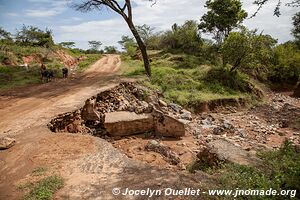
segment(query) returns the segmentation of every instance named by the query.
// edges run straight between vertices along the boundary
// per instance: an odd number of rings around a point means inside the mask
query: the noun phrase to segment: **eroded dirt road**
[[[51,174],[57,174],[65,178],[65,186],[56,194],[55,199],[128,199],[124,196],[114,196],[111,191],[115,187],[136,189],[149,188],[161,188],[170,187],[175,188],[187,186],[199,186],[199,180],[204,179],[182,172],[174,172],[156,168],[131,160],[117,150],[108,142],[96,137],[63,133],[58,135],[50,132],[46,125],[54,116],[80,108],[86,99],[104,90],[114,86],[121,81],[117,74],[121,61],[118,55],[107,55],[94,64],[84,73],[72,79],[58,81],[33,87],[28,87],[4,93],[0,97],[0,134],[14,137],[17,141],[16,145],[9,149],[0,152],[0,199],[20,199],[24,192],[17,187],[32,179],[32,171],[38,167],[46,167]]]

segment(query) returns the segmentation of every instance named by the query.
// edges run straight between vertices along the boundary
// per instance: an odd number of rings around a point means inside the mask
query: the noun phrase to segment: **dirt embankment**
[[[7,55],[7,58],[3,60],[3,65],[14,66],[20,66],[29,67],[33,65],[39,64],[55,60],[58,60],[63,65],[68,67],[77,66],[80,61],[85,59],[84,55],[78,58],[77,58],[70,55],[64,50],[54,50],[56,51],[45,49],[41,49],[40,53],[35,53],[18,57],[12,52],[6,52],[5,55]]]

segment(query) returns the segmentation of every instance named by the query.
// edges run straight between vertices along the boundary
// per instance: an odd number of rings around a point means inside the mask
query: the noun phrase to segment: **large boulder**
[[[259,159],[254,155],[233,144],[228,141],[221,139],[217,140],[215,140],[208,143],[208,147],[209,151],[207,152],[212,152],[213,156],[210,157],[214,158],[217,156],[218,160],[223,161],[240,164],[241,165],[247,165],[254,166],[260,164],[261,159]],[[200,152],[197,157],[201,157],[205,155],[211,155],[206,152],[204,154]]]
[[[133,112],[119,111],[121,112],[117,112],[107,113],[105,115],[105,119],[104,126],[107,132],[112,136],[125,136],[148,132],[153,131],[154,127],[154,125],[153,118],[151,114],[137,114]]]

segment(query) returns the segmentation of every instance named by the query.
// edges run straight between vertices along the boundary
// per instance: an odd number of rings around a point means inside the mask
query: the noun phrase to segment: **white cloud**
[[[13,12],[10,12],[6,13],[6,16],[12,17],[16,17],[19,16],[18,13]]]
[[[137,24],[147,24],[156,28],[157,31],[169,29],[173,23],[181,24],[185,21],[190,19],[199,20],[206,11],[204,7],[204,1],[194,0],[159,0],[153,7],[147,0],[133,0],[135,5],[133,9],[134,21]],[[116,45],[118,40],[120,40],[121,36],[127,34],[131,34],[124,20],[120,16],[108,20],[81,22],[76,25],[68,25],[60,26],[56,31],[56,39],[59,41],[75,41],[80,48],[87,48],[87,40],[99,40],[103,42],[103,45]],[[245,20],[245,25],[251,29],[257,28],[266,34],[270,34],[281,42],[291,39],[290,32],[291,26],[291,16],[296,12],[296,8],[288,8],[282,5],[282,16],[278,18],[273,16],[273,12],[277,2],[273,2],[266,5],[255,18]],[[258,8],[252,4],[253,0],[246,0],[243,7],[248,11],[250,16]]]
[[[39,8],[34,9],[29,9],[25,10],[25,15],[29,16],[30,17],[50,17],[55,16],[64,12],[67,8],[68,1],[47,0],[27,0],[31,3],[37,7]],[[47,8],[47,9],[45,8],[46,6]]]

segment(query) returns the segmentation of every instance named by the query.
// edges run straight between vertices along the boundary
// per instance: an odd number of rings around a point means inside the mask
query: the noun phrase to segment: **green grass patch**
[[[146,74],[145,73],[145,71],[143,67],[143,62],[139,60],[134,60],[130,58],[131,57],[125,55],[121,55],[121,60],[122,60],[120,73],[124,75],[125,76],[130,77],[134,77],[142,75]]]
[[[58,176],[52,176],[45,178],[33,185],[31,185],[31,189],[29,193],[24,197],[24,200],[48,200],[52,199],[54,193],[58,190],[63,187],[64,183],[62,178]]]
[[[81,71],[79,72],[86,70],[90,65],[94,63],[101,58],[102,55],[100,54],[87,54],[85,55],[87,58],[81,61],[78,65],[77,71]]]
[[[161,90],[163,93],[167,101],[178,103],[184,106],[196,105],[200,103],[218,99],[233,98],[244,98],[251,99],[252,91],[252,85],[248,77],[241,73],[232,73],[226,69],[223,69],[215,66],[201,65],[201,61],[196,59],[195,56],[175,55],[169,53],[165,54],[160,53],[156,55],[152,55],[152,60],[151,64],[152,70],[152,77],[150,81],[145,79],[140,82],[149,87]],[[133,60],[126,56],[122,56],[122,72],[125,76],[134,77],[142,77],[145,73],[142,62],[137,60]],[[187,66],[185,62],[185,59],[191,60],[191,65]],[[186,65],[184,66],[180,67],[180,65]]]
[[[235,164],[225,164],[221,170],[216,170],[214,174],[218,174],[220,183],[220,188],[233,189],[237,188],[242,189],[256,189],[267,190],[271,188],[278,191],[285,190],[290,190],[297,191],[296,195],[294,191],[290,196],[244,196],[239,198],[244,199],[279,199],[290,199],[292,196],[295,199],[300,199],[300,153],[296,151],[290,142],[286,141],[279,150],[261,152],[257,155],[263,160],[263,164],[257,167],[244,166]]]
[[[27,70],[23,67],[7,66],[0,66],[0,90],[3,90],[25,85],[32,84],[36,84],[41,82],[40,75],[39,67],[38,66],[34,66]]]

